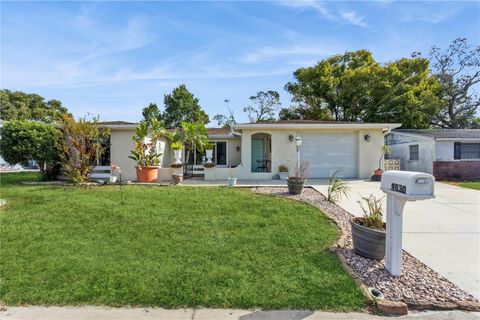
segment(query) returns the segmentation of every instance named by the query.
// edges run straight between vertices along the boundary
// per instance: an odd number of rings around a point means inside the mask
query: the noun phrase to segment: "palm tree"
[[[185,145],[185,149],[193,150],[197,149],[198,151],[203,152],[205,147],[208,143],[208,137],[207,130],[203,123],[198,123],[182,122],[180,128],[174,133],[173,140],[176,142],[181,142]],[[189,157],[191,153],[187,152],[185,162],[189,164]]]

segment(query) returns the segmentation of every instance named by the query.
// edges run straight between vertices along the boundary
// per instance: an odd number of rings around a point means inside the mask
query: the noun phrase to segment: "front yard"
[[[454,185],[461,187],[466,188],[477,190],[480,190],[480,181],[471,181],[455,182],[447,181],[446,183]]]
[[[0,211],[0,237],[1,241],[0,274],[0,301],[8,305],[28,304],[68,305],[161,306],[171,308],[188,306],[281,309],[281,308],[349,311],[362,309],[365,305],[364,298],[353,280],[348,276],[335,256],[327,250],[338,236],[338,228],[315,207],[283,199],[253,194],[250,190],[226,188],[123,186],[125,205],[120,204],[120,186],[88,187],[29,186],[17,184],[21,180],[35,178],[31,174],[1,174],[1,198],[7,199],[7,206]]]

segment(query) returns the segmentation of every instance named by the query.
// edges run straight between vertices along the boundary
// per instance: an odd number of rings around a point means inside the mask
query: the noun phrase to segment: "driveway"
[[[435,199],[406,203],[404,212],[403,248],[431,268],[457,285],[480,299],[480,191],[472,190],[437,182],[435,186]],[[340,200],[338,204],[343,208],[354,215],[359,216],[363,214],[357,202],[363,196],[372,194],[381,198],[384,194],[380,189],[380,182],[356,181],[347,181],[350,187],[349,198]],[[327,181],[310,181],[313,187],[325,195],[327,190]]]

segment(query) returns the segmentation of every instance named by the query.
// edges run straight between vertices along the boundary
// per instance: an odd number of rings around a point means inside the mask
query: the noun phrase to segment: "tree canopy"
[[[162,121],[162,115],[160,110],[156,104],[154,103],[150,103],[148,107],[143,108],[142,115],[143,115],[143,119],[145,122],[149,122],[155,119],[155,120]]]
[[[200,123],[205,124],[209,123],[209,116],[204,112],[199,103],[199,101],[187,88],[184,84],[183,84],[176,88],[171,93],[164,96],[164,100],[165,110],[162,115],[162,118],[167,128],[175,128],[180,127],[182,122]]]
[[[247,113],[250,123],[270,121],[275,119],[275,113],[281,105],[280,100],[280,94],[276,91],[260,91],[254,96],[249,97],[251,104],[243,108],[243,111]]]
[[[0,112],[0,118],[3,120],[31,120],[49,123],[59,120],[64,115],[68,114],[67,108],[63,106],[59,100],[54,100],[45,101],[45,99],[39,95],[35,94],[30,94],[18,91],[13,92],[3,88],[0,92],[0,103],[1,107]]]
[[[295,81],[286,84],[285,89],[293,95],[292,100],[296,105],[288,109],[282,109],[279,116],[283,119],[299,119],[376,122],[401,122],[405,128],[424,128],[429,127],[433,116],[438,112],[442,100],[437,96],[441,85],[430,72],[428,60],[420,57],[405,58],[382,65],[376,62],[370,52],[365,49],[334,56],[319,62],[314,67],[300,68],[294,72]]]

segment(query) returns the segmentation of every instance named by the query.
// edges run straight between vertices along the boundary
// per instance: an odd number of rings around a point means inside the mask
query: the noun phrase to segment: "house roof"
[[[102,121],[104,122],[99,122],[100,125],[104,125],[108,126],[109,125],[136,125],[137,123],[130,122],[124,121]]]
[[[357,122],[335,121],[299,120],[279,120],[279,121],[252,123],[235,124],[233,129],[388,129],[392,129],[400,127],[401,123],[373,123]]]
[[[456,139],[480,139],[480,129],[396,129],[395,132],[405,133],[419,135],[429,137],[436,139],[449,139],[447,140]]]

